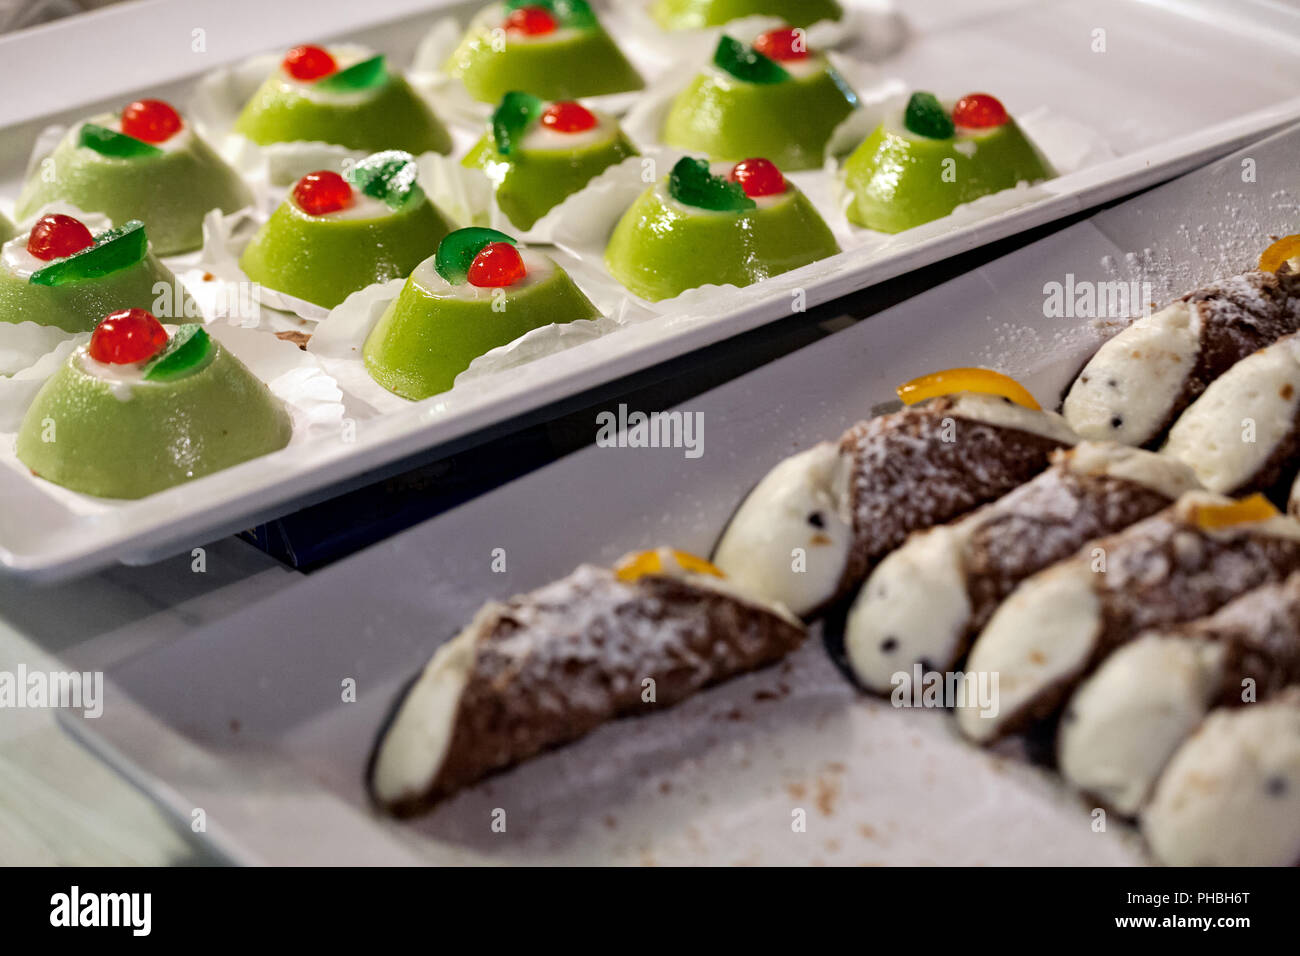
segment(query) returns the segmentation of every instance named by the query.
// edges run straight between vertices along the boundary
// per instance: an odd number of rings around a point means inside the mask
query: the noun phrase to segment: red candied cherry
[[[168,340],[167,332],[159,321],[148,311],[136,307],[111,313],[101,321],[92,334],[88,351],[91,358],[104,364],[129,364],[141,362],[151,358],[163,348]]]
[[[541,117],[541,125],[562,133],[576,133],[589,130],[597,126],[597,117],[578,102],[571,101],[555,102],[545,110]]]
[[[321,47],[312,45],[302,45],[289,50],[282,63],[284,70],[295,79],[302,81],[313,81],[336,72],[338,68],[334,59],[330,53]]]
[[[955,125],[966,128],[975,129],[991,128],[1005,124],[1009,117],[1002,103],[993,96],[982,93],[972,93],[963,97],[957,102],[952,111],[952,119]]]
[[[512,11],[505,21],[505,29],[509,32],[514,32],[529,36],[536,36],[554,33],[558,28],[558,23],[552,14],[544,7],[536,6],[525,6]]]
[[[145,142],[156,144],[165,142],[182,129],[183,123],[181,116],[171,105],[161,100],[145,99],[132,102],[121,113],[121,130],[124,134]]]
[[[773,60],[780,61],[790,61],[806,59],[809,54],[805,30],[794,28],[782,28],[769,31],[758,36],[755,40],[753,46],[756,51]]]
[[[769,160],[761,158],[752,158],[741,162],[734,167],[729,176],[729,181],[741,184],[747,196],[753,198],[783,194],[787,187],[785,178],[776,165]]]
[[[483,288],[493,288],[508,287],[525,277],[527,270],[519,251],[513,244],[506,242],[495,242],[487,245],[477,254],[470,266],[467,278],[471,285]]]
[[[30,254],[44,262],[73,255],[93,245],[95,240],[89,229],[77,219],[64,214],[51,214],[42,217],[35,223],[28,238],[27,249]]]
[[[318,216],[340,211],[351,206],[354,200],[351,186],[340,174],[330,171],[317,171],[306,175],[300,179],[293,189],[293,198],[297,205],[309,215]]]

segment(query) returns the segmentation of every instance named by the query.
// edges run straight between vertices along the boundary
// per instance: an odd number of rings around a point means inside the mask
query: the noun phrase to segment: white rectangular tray
[[[788,664],[702,692],[670,713],[608,725],[587,739],[464,792],[421,821],[400,825],[376,818],[364,799],[361,780],[374,735],[399,686],[485,601],[539,586],[585,561],[609,561],[630,550],[666,543],[706,553],[744,492],[781,457],[839,432],[893,397],[897,382],[938,368],[985,363],[1019,375],[1046,405],[1053,402],[1099,339],[1090,319],[1046,316],[1048,283],[1145,282],[1157,302],[1253,264],[1268,235],[1292,232],[1300,215],[1300,127],[1292,129],[1049,237],[691,400],[679,410],[703,416],[704,454],[691,460],[679,449],[589,448],[295,584],[262,603],[111,669],[104,715],[96,720],[68,718],[68,727],[184,821],[202,807],[212,845],[235,860],[270,862],[451,862],[1111,864],[1145,860],[1134,834],[1121,824],[1094,834],[1088,810],[1047,774],[960,742],[943,714],[901,711],[854,694],[814,638]],[[807,810],[808,832],[791,833],[791,813]],[[340,685],[354,677],[358,702],[341,703]],[[506,809],[507,834],[491,832],[491,813]],[[496,548],[506,551],[506,574],[489,570]],[[1256,168],[1257,182],[1242,183],[1244,166]]]
[[[805,288],[808,307],[1161,181],[1300,116],[1300,17],[1271,3],[1220,0],[1148,3],[1132,0],[972,0],[959,8],[941,0],[911,0],[899,6],[912,31],[900,53],[880,63],[882,70],[920,88],[992,89],[1013,105],[1049,107],[1098,131],[1119,156],[1045,184],[1048,198],[948,232],[924,227],[905,234],[882,250],[846,252],[836,273]],[[0,468],[0,569],[36,580],[65,579],[117,561],[146,563],[349,488],[388,465],[456,443],[477,440],[524,414],[788,315],[790,290],[803,284],[797,272],[739,291],[724,308],[664,315],[509,373],[486,392],[440,398],[363,422],[352,441],[301,444],[97,516],[78,515],[58,504],[24,473]],[[450,9],[462,16],[478,3],[391,1],[382,13],[400,18],[376,24],[374,8],[350,2],[231,0],[152,1],[110,9],[0,40],[0,84],[14,93],[0,102],[0,194],[14,196],[31,141],[40,127],[112,106],[141,89],[183,101],[196,75],[258,51],[331,35],[352,37],[407,63],[424,29]],[[205,31],[201,52],[192,41],[196,30]]]

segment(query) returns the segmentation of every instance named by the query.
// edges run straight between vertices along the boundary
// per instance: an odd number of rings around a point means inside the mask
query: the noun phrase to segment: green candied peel
[[[81,127],[79,135],[79,145],[93,150],[102,155],[117,158],[137,158],[163,155],[163,150],[153,145],[109,128],[85,122]]]
[[[540,7],[550,13],[562,28],[591,29],[598,26],[598,20],[589,3],[584,0],[506,0],[505,11],[507,15],[519,9],[527,7]]]
[[[545,108],[545,100],[524,92],[513,91],[505,94],[500,104],[492,115],[491,124],[492,133],[496,148],[501,155],[508,156],[521,146],[524,137],[529,128],[540,118]]]
[[[202,326],[197,324],[187,324],[179,327],[159,353],[144,366],[143,376],[145,380],[156,382],[170,381],[185,376],[199,367],[206,361],[211,349],[211,339]]]
[[[946,139],[955,136],[955,125],[949,114],[935,96],[928,92],[919,91],[912,94],[904,111],[904,126],[909,132],[932,139]]]
[[[790,80],[790,73],[774,60],[759,52],[752,47],[723,34],[720,39],[713,58],[714,64],[736,78],[753,84],[776,84]]]
[[[435,269],[442,278],[454,285],[461,285],[467,281],[469,269],[477,255],[489,244],[500,242],[517,243],[514,238],[494,229],[483,227],[470,227],[450,232],[440,243],[435,256]]]
[[[388,150],[373,154],[354,164],[344,172],[344,178],[364,194],[380,200],[393,209],[400,208],[414,196],[423,195],[418,183],[418,164],[410,153],[398,150]]]
[[[684,157],[674,166],[669,179],[669,194],[676,200],[690,206],[715,211],[728,211],[739,212],[757,208],[757,203],[746,195],[742,186],[712,173],[706,160]]]
[[[100,278],[140,262],[147,253],[148,242],[144,224],[138,220],[130,220],[121,227],[106,231],[96,236],[94,245],[67,257],[59,259],[33,273],[28,281],[33,284],[47,286],[60,286],[85,280]]]
[[[352,92],[370,89],[380,85],[386,81],[388,75],[384,54],[378,54],[321,79],[314,84],[317,89],[336,92]]]

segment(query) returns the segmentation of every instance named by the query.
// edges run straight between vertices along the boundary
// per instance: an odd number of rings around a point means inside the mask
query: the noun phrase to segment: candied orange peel
[[[1278,516],[1281,512],[1262,494],[1256,493],[1242,499],[1222,504],[1208,503],[1193,506],[1192,518],[1194,523],[1203,530],[1219,530],[1262,521]]]
[[[670,554],[682,569],[691,573],[704,574],[722,578],[726,575],[709,561],[689,553],[674,549],[655,549],[632,554],[622,560],[615,568],[616,576],[622,581],[634,581],[648,575],[662,574],[664,570],[664,554]]]
[[[907,382],[897,388],[898,397],[907,405],[913,405],[931,398],[967,391],[1000,396],[1031,410],[1042,410],[1040,406],[1031,393],[1013,378],[989,369],[969,367],[939,371]]]
[[[1289,260],[1300,255],[1300,233],[1283,237],[1270,244],[1260,256],[1258,267],[1260,271],[1271,272],[1276,272]]]

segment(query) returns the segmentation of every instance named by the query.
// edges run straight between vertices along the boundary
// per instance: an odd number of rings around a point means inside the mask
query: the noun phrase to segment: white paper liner
[[[312,356],[291,344],[263,332],[218,324],[209,328],[212,336],[245,364],[284,403],[292,422],[291,444],[336,439],[342,434],[344,411],[342,391]],[[134,502],[83,495],[33,476],[15,454],[16,434],[24,412],[46,378],[60,367],[74,348],[90,337],[85,333],[69,340],[20,377],[0,381],[0,463],[29,477],[42,491],[73,514],[85,516],[107,514]]]
[[[457,158],[427,153],[418,158],[419,181],[427,196],[442,213],[459,226],[490,226],[501,229],[497,223],[504,220],[495,204],[493,184],[483,170],[464,167]],[[513,235],[518,231],[508,228],[501,230]]]
[[[552,254],[558,266],[566,270],[602,314],[599,318],[544,326],[534,329],[517,339],[475,358],[467,369],[457,376],[452,390],[426,400],[433,403],[454,395],[458,398],[474,390],[492,388],[497,375],[554,355],[654,315],[634,305],[626,294],[610,287],[607,280],[596,290],[586,281],[584,267],[561,254]],[[361,418],[406,409],[417,404],[385,390],[368,374],[361,356],[365,340],[391,302],[398,296],[406,280],[396,279],[355,292],[318,325],[308,348],[347,396],[350,411]]]
[[[557,234],[563,233],[567,225],[585,217],[589,208],[594,205],[621,204],[626,208],[647,186],[642,174],[648,159],[661,167],[666,155],[665,151],[653,150],[627,158],[597,175],[582,189],[566,198],[542,217],[528,231],[518,234],[523,242],[537,244],[557,244]],[[494,226],[509,233],[514,227],[494,203],[493,218],[501,224]]]
[[[464,29],[453,17],[438,20],[420,42],[408,78],[409,82],[430,104],[439,117],[460,127],[481,133],[495,108],[495,104],[484,103],[473,98],[460,80],[445,73],[442,68],[460,42]],[[589,107],[620,117],[633,107],[643,92],[638,90],[581,98]],[[645,76],[644,65],[633,61],[633,65]]]
[[[16,432],[24,413],[42,384],[59,366],[76,347],[89,340],[90,333],[69,333],[53,330],[60,334],[61,338],[49,340],[47,348],[32,357],[21,369],[9,376],[0,376],[0,433]],[[33,326],[37,329],[46,329],[33,323],[23,323],[22,326]],[[0,333],[6,331],[0,327]]]

